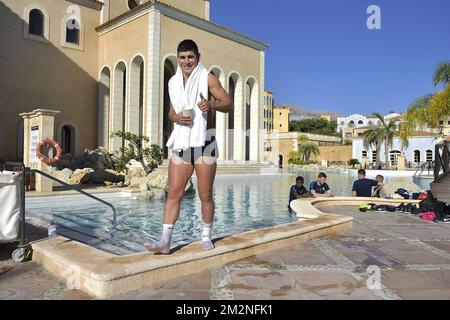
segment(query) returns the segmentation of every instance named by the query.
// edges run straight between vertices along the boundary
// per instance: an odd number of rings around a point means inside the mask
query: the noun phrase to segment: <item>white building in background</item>
[[[359,114],[353,114],[346,117],[337,117],[337,127],[336,131],[339,132],[344,130],[348,128],[356,128],[376,125],[381,121],[377,118],[372,116],[367,116]],[[392,118],[401,116],[401,114],[395,113],[391,113],[383,117],[385,120],[389,120]]]
[[[430,162],[434,160],[434,151],[436,142],[435,134],[424,131],[416,131],[409,139],[409,144],[406,149],[402,149],[401,139],[395,135],[393,143],[389,151],[389,155],[390,165],[397,165],[397,156],[404,154],[408,163],[410,162],[416,164],[426,162]],[[353,140],[352,149],[353,158],[357,159],[362,163],[362,157],[368,157],[369,163],[376,163],[376,151],[374,147],[366,149],[363,144],[363,137],[355,137]],[[383,143],[381,147],[380,161],[385,162],[385,147]]]

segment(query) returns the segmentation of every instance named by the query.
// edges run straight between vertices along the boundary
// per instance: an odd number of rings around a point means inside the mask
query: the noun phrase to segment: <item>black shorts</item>
[[[218,150],[217,141],[213,135],[210,140],[205,141],[205,146],[199,147],[192,147],[188,149],[179,151],[174,151],[174,153],[184,161],[192,164],[193,165],[196,163],[199,157],[211,157],[218,158]]]

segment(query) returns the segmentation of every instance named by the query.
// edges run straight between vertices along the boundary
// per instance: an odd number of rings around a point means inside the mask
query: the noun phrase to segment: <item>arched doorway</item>
[[[101,146],[105,148],[109,148],[109,133],[110,135],[109,126],[110,102],[110,78],[111,76],[109,68],[104,67],[101,72],[98,91],[98,123],[97,130],[98,137],[97,142],[98,146]]]
[[[62,150],[63,154],[69,153],[73,155],[75,154],[75,130],[73,126],[69,125],[64,125],[61,129],[60,142],[60,146]]]
[[[390,163],[392,166],[397,165],[398,161],[398,156],[402,155],[401,154],[401,152],[397,150],[393,150],[389,152]]]
[[[168,149],[166,146],[168,140],[173,129],[173,123],[169,120],[170,100],[168,83],[171,77],[175,74],[177,66],[177,61],[176,57],[168,57],[164,62],[164,84],[163,107],[163,138],[164,158],[167,159],[168,157]]]
[[[113,105],[111,119],[112,129],[112,133],[119,131],[125,131],[125,126],[126,94],[127,96],[126,87],[126,66],[124,62],[119,62],[116,67],[114,71],[113,94]],[[118,151],[124,147],[124,139],[116,137],[112,139],[112,150]]]
[[[284,158],[282,154],[280,154],[276,157],[278,157],[277,162],[277,164],[278,168],[282,169],[283,168],[283,164]]]
[[[229,160],[233,160],[234,156],[234,109],[232,112],[228,113],[227,118],[226,141],[227,139],[227,155],[226,159]],[[234,78],[233,76],[229,78],[229,85],[228,83],[229,93],[230,97],[234,104],[235,98],[235,93],[236,85],[235,76]]]
[[[250,135],[251,113],[251,106],[252,88],[252,84],[248,81],[246,82],[245,109],[245,123],[244,127],[245,133],[245,161],[249,161],[250,159]]]
[[[140,56],[136,56],[133,60],[131,64],[130,73],[130,98],[127,119],[127,131],[137,134],[143,134],[144,112],[143,113],[144,97],[144,59]]]

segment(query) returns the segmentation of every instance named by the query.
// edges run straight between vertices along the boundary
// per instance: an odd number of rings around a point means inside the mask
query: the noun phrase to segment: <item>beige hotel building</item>
[[[164,146],[172,129],[168,116],[169,101],[167,83],[177,68],[176,49],[179,42],[185,38],[196,40],[202,55],[201,60],[211,73],[216,75],[234,100],[235,112],[228,114],[216,113],[216,132],[221,160],[260,162],[263,158],[264,131],[263,126],[264,69],[266,44],[210,21],[210,5],[214,5],[214,1],[201,0],[0,0],[0,62],[1,66],[0,87],[0,160],[15,160],[23,158],[23,122],[19,114],[37,109],[47,109],[61,111],[55,118],[54,136],[66,153],[79,154],[86,148],[93,149],[100,145],[111,151],[120,149],[122,142],[120,138],[111,138],[111,133],[121,129],[149,136],[151,143]]]

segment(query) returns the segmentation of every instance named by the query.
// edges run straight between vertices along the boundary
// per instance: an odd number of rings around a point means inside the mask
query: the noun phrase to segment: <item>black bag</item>
[[[405,199],[410,199],[410,197],[411,197],[409,193],[406,189],[400,188],[398,189],[396,189],[398,190],[394,192],[398,194],[401,196]]]
[[[430,212],[428,211],[434,212],[437,218],[442,218],[447,210],[447,206],[444,202],[437,200],[434,196],[430,194],[427,198],[419,202],[419,208],[424,212]]]
[[[377,205],[373,207],[374,212],[375,211],[386,212],[395,212],[397,208],[397,207],[389,205]]]

